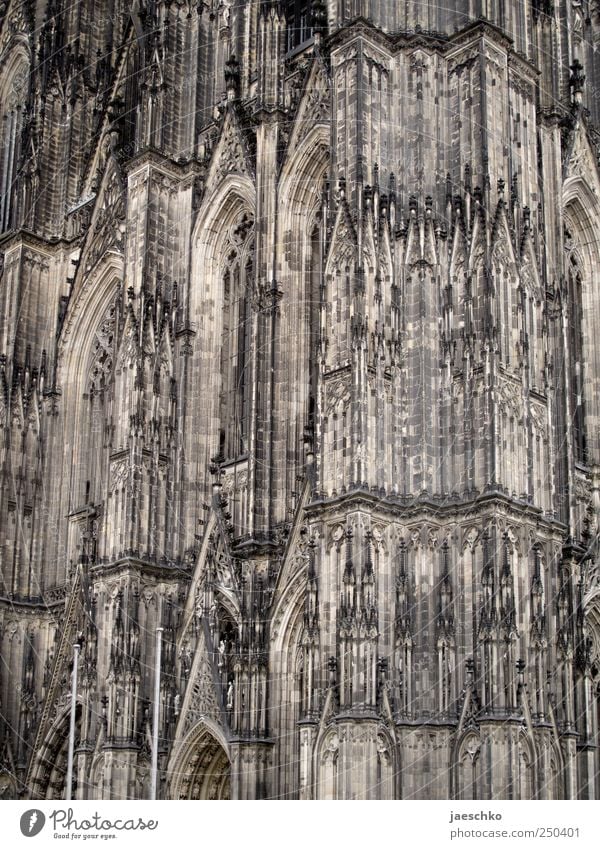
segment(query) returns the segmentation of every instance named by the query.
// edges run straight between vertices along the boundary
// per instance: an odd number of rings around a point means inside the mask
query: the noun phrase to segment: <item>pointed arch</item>
[[[29,53],[22,44],[17,44],[0,64],[0,234],[15,225],[13,218],[13,200],[16,184],[21,149],[21,138],[29,89]]]
[[[586,621],[590,642],[590,665],[591,685],[590,689],[591,703],[589,717],[589,736],[594,747],[596,788],[592,788],[592,798],[597,798],[600,791],[600,734],[600,588],[597,583],[588,592],[587,601],[585,609]]]
[[[597,463],[600,458],[600,444],[598,432],[600,425],[600,350],[595,318],[600,312],[600,293],[595,276],[600,264],[599,230],[596,222],[600,219],[600,205],[594,192],[579,176],[566,181],[563,195],[565,232],[564,254],[565,306],[567,333],[568,360],[565,366],[566,390],[566,411],[571,425],[573,449],[576,461],[585,464]]]
[[[124,273],[123,257],[120,253],[111,250],[106,253],[94,271],[77,281],[68,304],[58,343],[57,354],[58,379],[60,387],[71,386],[82,381],[88,359],[81,355],[94,344],[95,331],[116,292],[116,286],[122,284]]]
[[[56,382],[62,393],[64,405],[60,418],[62,449],[70,459],[61,472],[61,496],[65,508],[62,514],[73,514],[66,531],[68,556],[53,559],[58,584],[64,580],[64,570],[80,542],[81,523],[86,517],[80,509],[89,504],[99,504],[104,497],[109,455],[106,430],[114,388],[114,362],[118,338],[118,301],[123,282],[123,258],[118,252],[109,251],[92,272],[76,280],[66,311],[57,344],[57,371]]]
[[[376,799],[387,800],[398,798],[396,784],[399,779],[399,772],[397,762],[397,746],[389,730],[381,726],[378,730],[376,743],[377,755],[375,794]]]
[[[499,204],[494,225],[494,232],[491,251],[491,265],[494,283],[495,301],[495,318],[500,344],[500,357],[502,365],[508,370],[515,370],[517,366],[519,346],[519,317],[518,294],[519,280],[515,252],[505,207]]]
[[[70,707],[60,712],[51,727],[41,747],[37,752],[33,752],[34,764],[30,771],[31,783],[29,789],[31,799],[64,799],[67,767],[67,752],[70,722]],[[76,737],[81,725],[82,706],[78,698],[76,710]],[[74,784],[73,790],[75,795],[76,788]]]
[[[317,763],[318,787],[317,798],[324,800],[337,800],[340,796],[339,777],[340,767],[340,737],[335,727],[327,731],[317,748]]]
[[[457,322],[460,328],[460,322],[465,322],[465,304],[467,289],[466,285],[468,276],[469,248],[465,234],[465,227],[462,216],[462,212],[459,208],[456,216],[454,236],[451,247],[450,256],[450,282],[452,286],[452,319]]]
[[[174,750],[167,769],[167,798],[174,800],[213,799],[228,799],[230,795],[231,760],[228,742],[219,726],[209,718],[204,718],[193,727]]]
[[[117,300],[121,291],[124,271],[122,257],[112,252],[106,255],[94,273],[85,279],[69,305],[58,348],[58,382],[66,398],[65,417],[65,442],[72,452],[73,459],[69,492],[69,503],[72,510],[92,501],[102,493],[105,480],[104,441],[103,431],[108,418],[108,411],[113,393],[113,372],[118,338],[119,310]]]
[[[227,461],[236,460],[248,454],[250,441],[250,407],[252,384],[251,351],[252,324],[252,303],[255,290],[254,279],[254,229],[252,217],[243,212],[225,237],[221,250],[219,274],[222,280],[222,328],[220,358],[221,390],[219,404],[219,454]]]
[[[185,308],[193,334],[193,353],[188,374],[189,414],[194,425],[185,429],[187,463],[184,470],[194,482],[201,504],[210,502],[210,481],[208,475],[211,459],[221,451],[224,459],[231,461],[232,477],[247,475],[246,466],[240,467],[241,459],[252,451],[251,410],[254,382],[253,370],[255,317],[251,308],[255,297],[254,270],[254,234],[255,190],[249,176],[237,174],[227,176],[202,204],[192,235],[191,283]],[[245,510],[236,512],[236,535],[250,532],[246,521],[251,508],[248,504]]]
[[[194,252],[192,259],[192,276],[195,281],[200,270],[204,270],[208,274],[213,271],[218,246],[227,227],[231,226],[241,210],[247,210],[254,214],[256,199],[255,187],[248,175],[230,174],[223,179],[215,190],[205,197],[199,210],[192,234],[192,245]]]
[[[295,574],[276,607],[273,620],[276,629],[271,649],[271,660],[276,690],[275,702],[282,706],[278,716],[279,728],[276,736],[277,762],[284,765],[279,778],[278,797],[283,798],[298,798],[300,783],[311,784],[311,776],[301,776],[301,730],[298,724],[306,716],[311,685],[310,677],[316,673],[311,667],[310,649],[303,640],[304,632],[304,607],[306,586],[305,569],[300,569]]]
[[[517,773],[515,777],[515,782],[516,788],[515,797],[522,801],[528,801],[536,798],[537,781],[536,770],[537,757],[535,747],[526,730],[522,729],[518,735],[517,748]]]
[[[106,789],[105,788],[105,752],[97,750],[93,757],[89,772],[89,789],[86,794],[86,798],[95,799],[99,800],[105,798]],[[138,798],[145,798],[143,795]]]
[[[521,278],[523,286],[523,322],[527,340],[527,363],[531,388],[542,392],[544,387],[544,338],[546,330],[544,320],[545,297],[539,272],[536,254],[530,227],[527,225],[521,247]]]
[[[282,385],[291,387],[285,401],[288,405],[278,416],[288,422],[288,445],[295,447],[294,458],[288,462],[284,475],[285,486],[281,493],[281,520],[287,519],[295,506],[289,494],[297,489],[297,476],[303,473],[305,435],[313,431],[317,406],[318,356],[322,307],[323,270],[325,249],[324,231],[320,213],[323,197],[323,187],[329,164],[329,132],[323,125],[311,130],[284,162],[279,185],[280,213],[277,224],[277,241],[282,247],[277,271],[283,292],[280,308],[280,333],[286,344],[281,346],[278,367]]]
[[[454,777],[454,798],[462,800],[472,800],[480,798],[481,758],[481,740],[478,730],[474,728],[468,728],[454,749],[456,753],[453,767]]]

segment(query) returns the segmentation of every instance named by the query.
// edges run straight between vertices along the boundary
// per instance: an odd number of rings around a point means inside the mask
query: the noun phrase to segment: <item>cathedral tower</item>
[[[599,797],[600,593],[597,564],[600,499],[600,296],[594,281],[600,267],[599,3],[594,0],[466,0],[456,3],[367,0],[149,0],[64,3],[59,0],[8,0],[0,10],[0,796],[64,799],[74,643],[80,644],[73,793],[76,798],[149,798],[153,723],[158,722],[159,797],[183,799],[590,799]],[[158,715],[154,706],[157,633],[161,646]]]

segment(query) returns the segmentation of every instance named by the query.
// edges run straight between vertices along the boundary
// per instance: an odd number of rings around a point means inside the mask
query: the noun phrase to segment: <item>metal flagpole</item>
[[[70,801],[72,797],[72,783],[74,751],[76,716],[77,680],[79,651],[80,652],[80,643],[76,643],[72,646],[74,651],[73,658],[73,663],[71,695],[70,727],[69,732],[68,755],[66,786],[66,800]]]
[[[157,794],[158,760],[158,742],[160,703],[160,675],[162,640],[162,633],[164,629],[161,627],[156,628],[156,652],[154,700],[153,721],[152,756],[151,781],[151,800],[156,800]]]

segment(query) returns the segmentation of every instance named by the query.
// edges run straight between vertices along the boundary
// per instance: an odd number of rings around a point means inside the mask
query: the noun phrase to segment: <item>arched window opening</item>
[[[584,364],[583,349],[583,271],[577,255],[572,251],[568,258],[567,278],[568,292],[568,332],[570,367],[569,398],[569,413],[571,421],[573,440],[573,448],[576,462],[587,463],[587,450],[585,428]],[[568,230],[564,237],[567,244],[571,241]]]
[[[517,763],[518,773],[517,781],[518,789],[518,798],[523,801],[534,799],[534,782],[533,759],[528,743],[520,739],[518,747],[518,765]]]
[[[252,379],[251,356],[252,318],[252,298],[254,289],[253,238],[252,221],[245,215],[241,221],[230,233],[221,269],[223,290],[223,314],[220,369],[221,373],[220,418],[220,454],[225,461],[235,460],[247,454],[249,447],[250,412]]]
[[[318,797],[323,800],[337,800],[339,789],[339,776],[338,772],[339,760],[340,739],[336,731],[332,730],[326,736],[321,747],[319,770],[319,788]]]
[[[85,456],[87,460],[84,478],[85,492],[81,492],[81,497],[85,497],[85,503],[97,503],[103,496],[106,473],[108,428],[112,395],[114,346],[117,320],[117,304],[114,300],[106,311],[94,337],[94,343],[87,375],[84,400],[88,407],[87,426],[85,436]]]
[[[28,74],[26,66],[23,61],[13,73],[9,75],[4,84],[0,88],[0,228],[0,233],[8,230],[12,224],[11,212],[18,166],[24,112],[27,93]]]
[[[529,346],[528,350],[529,358],[529,369],[532,386],[537,389],[539,381],[537,354],[537,337],[538,333],[536,304],[532,295],[528,293],[527,302],[527,325],[529,329]]]
[[[320,336],[320,322],[321,294],[323,279],[323,270],[322,265],[323,259],[320,229],[317,224],[313,230],[311,236],[310,267],[310,282],[308,312],[309,334],[309,410],[308,421],[309,427],[313,432],[315,425],[316,403],[318,388],[318,359]]]
[[[514,308],[512,287],[510,277],[505,268],[501,267],[499,270],[499,277],[503,282],[502,289],[504,297],[502,302],[503,306],[502,327],[502,362],[506,367],[510,367],[513,363],[514,354],[513,337],[513,330]]]
[[[527,365],[529,372],[530,386],[537,391],[542,391],[544,382],[542,349],[543,337],[542,305],[539,290],[536,282],[533,278],[530,268],[526,266],[522,273],[522,285],[524,316],[527,345]]]
[[[289,708],[290,726],[295,729],[290,739],[290,763],[289,767],[290,786],[295,786],[301,778],[301,735],[299,723],[306,719],[307,709],[308,660],[306,650],[303,645],[304,639],[302,638],[296,650],[293,673],[290,677],[290,704]]]
[[[469,734],[460,747],[456,768],[456,784],[455,795],[458,800],[474,800],[479,798],[480,772],[481,762],[480,756],[481,740],[474,734]]]

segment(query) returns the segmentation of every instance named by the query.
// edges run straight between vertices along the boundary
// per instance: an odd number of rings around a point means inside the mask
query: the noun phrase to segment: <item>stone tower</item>
[[[158,724],[160,798],[415,799],[599,798],[600,589],[597,564],[600,499],[600,63],[600,3],[595,0],[466,0],[452,4],[411,0],[103,0],[9,0],[0,6],[0,792],[5,798],[64,798],[73,643],[80,644],[73,793],[76,798],[148,798],[153,722]],[[155,650],[158,628],[162,647],[159,712],[154,716]]]

